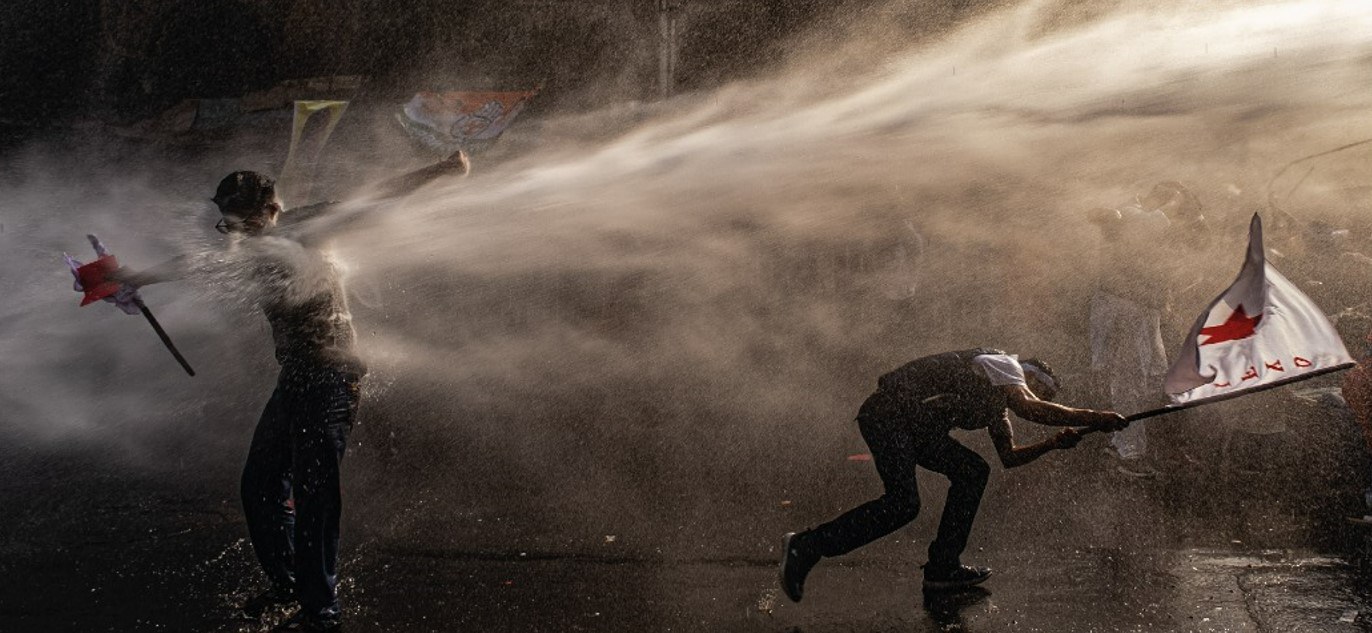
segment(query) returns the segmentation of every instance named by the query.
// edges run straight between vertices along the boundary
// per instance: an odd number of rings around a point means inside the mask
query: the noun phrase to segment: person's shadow
[[[961,612],[970,607],[983,602],[991,595],[990,591],[982,587],[971,587],[957,591],[924,591],[924,607],[930,618],[943,631],[966,631],[966,625]]]

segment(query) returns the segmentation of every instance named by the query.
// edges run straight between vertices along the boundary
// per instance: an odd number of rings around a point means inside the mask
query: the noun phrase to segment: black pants
[[[258,559],[272,584],[281,589],[294,589],[306,613],[321,617],[337,617],[340,609],[336,594],[339,529],[341,509],[340,466],[359,401],[358,375],[326,367],[283,367],[276,387],[255,430],[242,477],[241,494],[251,541]]]
[[[936,538],[929,547],[929,567],[945,570],[960,564],[990,471],[989,466],[981,456],[949,437],[946,431],[932,430],[880,391],[865,401],[858,416],[859,428],[872,454],[874,463],[885,487],[884,494],[802,535],[806,547],[823,556],[839,556],[878,539],[911,522],[919,514],[920,502],[916,480],[916,465],[946,476],[951,483]]]

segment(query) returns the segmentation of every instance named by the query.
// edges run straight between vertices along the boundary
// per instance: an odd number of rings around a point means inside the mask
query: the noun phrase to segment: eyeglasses
[[[215,230],[222,234],[228,234],[236,227],[241,227],[247,223],[243,221],[231,222],[226,218],[221,218],[214,226]]]

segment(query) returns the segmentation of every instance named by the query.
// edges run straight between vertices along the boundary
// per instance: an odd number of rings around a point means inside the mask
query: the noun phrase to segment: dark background
[[[886,299],[863,285],[864,274],[905,244],[890,227],[925,212],[938,195],[913,187],[890,193],[893,209],[869,211],[869,237],[821,231],[800,238],[746,215],[702,222],[708,240],[748,244],[727,295],[693,301],[670,266],[552,264],[499,274],[411,272],[386,279],[381,307],[354,304],[359,324],[384,324],[453,354],[453,380],[376,373],[347,457],[346,593],[355,621],[374,614],[383,623],[363,630],[443,630],[413,622],[425,614],[500,623],[510,613],[534,614],[545,631],[577,607],[533,589],[514,603],[490,596],[508,581],[492,570],[528,559],[600,563],[614,602],[652,605],[636,623],[674,617],[678,586],[653,584],[684,564],[744,567],[762,578],[782,532],[818,522],[879,492],[869,465],[843,458],[864,448],[849,420],[877,374],[911,357],[976,340],[1060,350],[1053,360],[1070,379],[1066,401],[1096,405],[1084,384],[1087,286],[1063,275],[1046,289],[1025,290],[1017,277],[972,269],[919,301]],[[658,97],[657,2],[212,1],[76,2],[14,0],[0,6],[0,129],[5,142],[30,141],[23,174],[0,173],[0,183],[29,207],[10,203],[4,254],[42,260],[47,276],[0,281],[56,290],[63,319],[75,319],[55,251],[82,246],[77,227],[61,227],[69,241],[34,244],[19,236],[54,234],[53,218],[79,217],[128,245],[176,218],[235,160],[280,161],[282,129],[206,147],[85,138],[84,129],[144,120],[187,98],[234,97],[299,77],[365,75],[358,105],[337,135],[350,156],[369,156],[377,135],[361,114],[366,101],[391,107],[418,89],[544,89],[520,123]],[[220,313],[209,301],[165,318],[203,375],[187,384],[139,321],[118,321],[98,305],[78,314],[94,342],[33,347],[93,390],[62,393],[60,379],[34,376],[57,394],[38,412],[10,404],[34,401],[0,386],[0,420],[61,414],[64,398],[111,409],[92,431],[43,438],[37,423],[0,436],[0,630],[140,630],[151,625],[194,630],[239,630],[226,614],[258,581],[237,507],[236,480],[247,438],[275,374],[266,333],[256,312],[214,327],[183,312]],[[1305,548],[1355,553],[1364,541],[1343,519],[1359,512],[1365,466],[1356,427],[1338,405],[1284,391],[1159,421],[1153,438],[1165,477],[1156,483],[1126,480],[1101,453],[1101,437],[1015,473],[995,473],[976,536],[993,556],[1017,551],[1052,570],[1064,545],[1105,548],[1090,570],[1110,569],[1112,554],[1192,547]],[[952,26],[1008,2],[722,1],[689,2],[682,10],[677,92],[698,93],[784,65],[802,48],[812,55],[877,19],[902,36],[884,44],[892,50],[935,38]],[[974,215],[998,240],[931,239],[928,256],[941,262],[1034,259],[1002,234],[1036,229],[1034,216],[1055,214],[1060,178],[1031,179],[987,169],[953,183],[944,216]],[[921,473],[926,509],[915,527],[864,554],[912,573],[932,532],[944,483]],[[693,365],[667,344],[697,332],[677,321],[683,314],[744,339],[731,363]],[[679,246],[676,239],[595,233],[612,257],[649,256]],[[1263,416],[1280,417],[1288,430],[1266,436],[1238,432],[1225,423]],[[1216,221],[1240,227],[1251,210],[1247,200],[1213,203]],[[1083,19],[1123,2],[1060,2],[1062,20]],[[1148,121],[1151,114],[1111,103],[1091,104],[1102,120]],[[337,182],[374,175],[378,165],[338,161]],[[1122,595],[1157,580],[1125,571],[1109,580]],[[137,216],[106,208],[103,195],[149,204]],[[1021,326],[1022,312],[1055,320],[1050,333]],[[557,586],[571,566],[531,578],[530,587]],[[104,169],[138,164],[137,189]],[[1215,275],[1227,281],[1235,250],[1224,244]],[[665,351],[627,364],[606,350]],[[519,357],[489,341],[536,342]],[[1220,183],[1201,180],[1206,202],[1224,200]],[[412,593],[455,603],[414,609]],[[1177,315],[1165,340],[1176,342],[1190,315]],[[1258,181],[1280,160],[1264,157],[1251,170]],[[577,336],[539,338],[550,321]],[[830,176],[860,199],[863,182]],[[985,436],[962,437],[987,456]],[[421,159],[401,153],[389,170]],[[19,319],[0,323],[17,340]],[[1144,159],[1123,155],[1121,173]],[[123,392],[144,396],[118,408]]]
[[[169,0],[85,1],[14,0],[0,8],[0,119],[51,126],[83,117],[124,120],[150,115],[185,98],[232,97],[269,87],[285,79],[335,75],[365,75],[370,91],[410,93],[423,88],[515,88],[543,85],[545,96],[535,107],[586,107],[597,102],[651,98],[657,94],[658,1],[654,0],[532,1],[418,1],[399,3],[371,0],[210,0],[183,3]],[[763,71],[787,55],[786,39],[811,26],[836,31],[872,12],[890,10],[871,0],[686,1],[678,8],[680,52],[677,89],[690,91]],[[936,32],[986,8],[1005,4],[994,0],[912,1],[893,14],[914,38]]]

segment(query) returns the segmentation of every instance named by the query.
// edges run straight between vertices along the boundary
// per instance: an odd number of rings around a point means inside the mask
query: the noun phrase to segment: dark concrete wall
[[[6,117],[38,117],[45,108],[12,104],[37,99],[67,114],[145,116],[184,98],[229,96],[267,87],[283,79],[336,74],[368,75],[370,90],[406,92],[423,87],[504,87],[545,86],[543,103],[577,107],[604,100],[650,98],[658,94],[658,0],[412,0],[402,4],[389,0],[89,0],[82,2],[11,0],[0,11],[5,33],[19,33],[0,45]],[[780,57],[772,44],[838,2],[834,0],[688,0],[681,12],[679,87],[689,89],[708,86]]]
[[[95,76],[92,60],[97,59],[98,13],[92,3],[57,0],[12,0],[0,3],[0,120],[28,119],[38,117],[47,110],[68,111],[78,107],[84,99],[84,90],[72,88],[88,86]]]
[[[658,90],[658,0],[225,0],[8,0],[0,5],[0,119],[91,116],[129,120],[151,115],[185,98],[232,96],[268,87],[285,79],[338,74],[366,75],[368,91],[402,94],[425,88],[515,88],[544,85],[538,108],[580,108],[607,101],[656,98]],[[678,90],[702,89],[762,69],[785,57],[784,40],[808,26],[839,23],[882,3],[875,0],[674,0],[680,4]],[[908,9],[927,25],[942,25],[995,0],[913,0]]]

